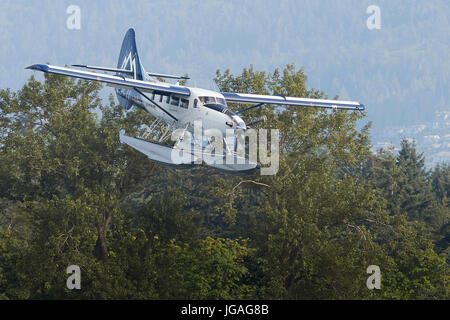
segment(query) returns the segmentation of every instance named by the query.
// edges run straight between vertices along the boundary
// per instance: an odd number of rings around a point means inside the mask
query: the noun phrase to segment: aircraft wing
[[[185,87],[161,83],[156,83],[145,81],[128,78],[116,75],[101,74],[93,72],[85,71],[72,68],[61,67],[44,64],[36,64],[25,68],[44,72],[84,79],[102,82],[110,86],[127,89],[137,89],[145,92],[154,93],[152,92],[174,94],[184,96],[190,96],[191,93],[189,89]]]
[[[359,102],[351,101],[326,100],[322,99],[313,99],[293,97],[289,97],[278,95],[262,95],[238,93],[231,93],[221,92],[227,102],[240,103],[247,103],[245,104],[253,103],[257,105],[241,111],[238,113],[241,113],[260,106],[264,104],[273,104],[295,106],[308,107],[325,108],[336,109],[357,110],[361,111],[365,110],[365,106]]]

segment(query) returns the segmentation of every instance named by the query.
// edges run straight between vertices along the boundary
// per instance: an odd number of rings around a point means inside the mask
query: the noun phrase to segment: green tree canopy
[[[32,78],[17,93],[7,89],[0,92],[0,299],[63,299],[72,298],[119,299],[387,299],[448,298],[448,263],[445,259],[448,241],[448,166],[436,168],[430,173],[423,168],[423,157],[406,141],[398,156],[387,150],[375,155],[371,153],[367,126],[358,131],[356,124],[365,116],[355,112],[267,107],[248,111],[249,120],[265,115],[268,121],[259,127],[279,129],[280,135],[279,171],[274,175],[243,177],[227,176],[205,167],[184,171],[165,168],[150,161],[143,155],[119,143],[118,133],[122,129],[133,135],[142,134],[142,126],[153,118],[139,109],[126,112],[111,99],[107,105],[101,103],[98,84],[46,75],[44,83]],[[215,80],[221,90],[266,94],[281,94],[305,97],[326,98],[325,93],[307,88],[305,71],[290,64],[281,71],[265,72],[247,68],[239,75],[218,71]],[[73,264],[80,265],[82,274],[82,290],[66,289],[66,268]],[[370,291],[366,286],[368,265],[379,265],[382,273],[382,289]]]

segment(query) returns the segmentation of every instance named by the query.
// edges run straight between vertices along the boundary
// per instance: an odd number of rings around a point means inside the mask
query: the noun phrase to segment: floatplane
[[[265,119],[258,119],[246,124],[242,118],[243,114],[250,110],[268,105],[315,108],[355,110],[365,110],[364,105],[354,101],[345,101],[291,97],[279,95],[262,95],[242,93],[222,92],[180,85],[180,80],[188,80],[183,76],[146,72],[140,60],[136,45],[134,29],[129,29],[124,37],[116,69],[112,68],[77,64],[70,67],[63,67],[45,64],[35,64],[26,68],[48,73],[101,82],[114,88],[119,104],[127,110],[135,106],[144,110],[155,117],[155,121],[148,126],[149,130],[161,134],[153,142],[125,135],[124,131],[119,132],[120,141],[144,154],[150,159],[163,165],[183,169],[205,164],[230,174],[252,174],[260,169],[260,164],[255,160],[245,158],[244,146],[237,141],[252,125]],[[248,108],[235,112],[229,109],[227,103],[252,104]],[[211,131],[228,137],[220,140],[211,138]],[[172,146],[163,145],[161,142],[168,139],[169,134],[174,142]],[[173,84],[157,80],[161,78],[174,79],[178,82]],[[165,126],[165,130],[155,131],[161,123]],[[195,130],[195,123],[201,123],[201,130]],[[217,147],[216,142],[221,142],[222,150]],[[232,161],[217,161],[227,158]],[[176,130],[178,135],[172,135]],[[104,73],[89,71],[96,70]]]

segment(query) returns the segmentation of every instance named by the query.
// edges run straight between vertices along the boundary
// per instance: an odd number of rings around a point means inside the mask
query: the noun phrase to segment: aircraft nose
[[[236,125],[236,129],[246,130],[247,128],[244,121],[238,116],[234,115],[232,116],[233,120]]]

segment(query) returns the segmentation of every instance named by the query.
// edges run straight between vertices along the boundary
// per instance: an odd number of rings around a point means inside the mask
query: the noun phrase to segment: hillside
[[[343,99],[354,99],[362,102],[368,107],[368,120],[373,121],[372,138],[374,145],[388,141],[387,131],[398,127],[411,128],[435,121],[436,112],[449,112],[450,65],[449,2],[445,0],[427,1],[376,1],[381,10],[381,30],[369,30],[366,26],[367,8],[373,1],[346,0],[338,1],[209,1],[205,2],[187,1],[140,1],[131,3],[122,0],[76,1],[81,10],[81,30],[69,30],[66,25],[68,15],[65,10],[74,1],[15,1],[7,0],[0,3],[0,88],[20,88],[31,73],[23,67],[34,63],[47,62],[60,65],[78,63],[87,63],[95,65],[115,65],[123,34],[130,26],[135,28],[142,61],[148,70],[159,72],[188,74],[193,78],[190,84],[210,88],[216,69],[238,72],[252,63],[257,70],[270,70],[291,63],[304,68],[309,77],[308,86],[323,90],[331,96],[338,95]],[[435,158],[434,149],[430,149],[425,140],[413,134],[406,138],[417,138],[419,147],[431,159]]]

